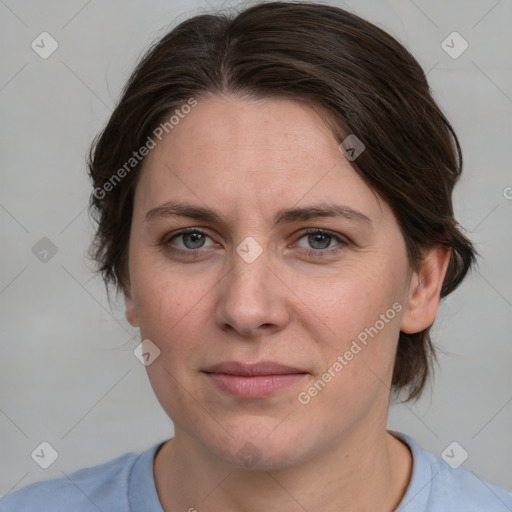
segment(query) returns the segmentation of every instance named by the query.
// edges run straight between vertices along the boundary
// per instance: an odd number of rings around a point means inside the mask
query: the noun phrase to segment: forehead
[[[302,101],[294,101],[282,98],[264,98],[258,99],[247,97],[242,98],[237,96],[224,95],[222,96],[210,96],[199,100],[198,105],[186,118],[192,119],[199,116],[209,119],[207,123],[183,123],[186,128],[180,130],[182,135],[195,136],[200,135],[198,142],[204,143],[209,140],[216,143],[221,139],[228,139],[231,147],[235,143],[241,148],[247,148],[251,146],[252,138],[256,137],[258,142],[274,147],[285,149],[292,147],[299,151],[307,138],[316,144],[336,144],[336,140],[317,112],[315,108]]]
[[[222,158],[234,157],[252,159],[257,152],[263,157],[272,158],[275,163],[280,160],[280,154],[289,158],[313,157],[312,148],[333,154],[339,158],[337,140],[313,108],[301,102],[274,98],[257,99],[232,96],[211,96],[200,99],[194,108],[174,125],[155,150],[149,155],[147,164],[166,153],[176,159],[209,157],[213,154]],[[178,151],[179,149],[192,148],[194,153],[187,151]]]
[[[379,209],[375,195],[341,153],[335,136],[314,108],[301,103],[284,99],[244,99],[233,96],[213,96],[199,99],[197,105],[176,124],[147,156],[137,188],[136,202],[146,209],[154,207],[157,203],[183,197],[209,203],[215,197],[218,204],[225,207],[237,203],[238,208],[248,205],[272,208],[276,201],[287,203],[342,200],[352,202],[354,207],[365,205],[365,209]]]

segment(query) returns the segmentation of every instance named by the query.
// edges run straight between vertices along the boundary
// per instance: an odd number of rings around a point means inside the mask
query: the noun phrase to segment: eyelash
[[[327,252],[331,255],[343,249],[349,243],[347,239],[330,231],[319,228],[308,228],[299,238],[299,240],[309,235],[319,234],[328,236],[337,241],[338,245],[333,248],[325,249],[306,249],[302,252],[307,256],[313,258],[323,258],[327,256]],[[157,245],[162,247],[166,250],[171,252],[194,257],[202,257],[201,249],[191,249],[185,250],[171,247],[171,242],[177,238],[184,235],[194,233],[200,234],[210,238],[208,234],[197,228],[192,227],[190,228],[185,228],[175,233],[173,233],[171,237],[166,237]]]

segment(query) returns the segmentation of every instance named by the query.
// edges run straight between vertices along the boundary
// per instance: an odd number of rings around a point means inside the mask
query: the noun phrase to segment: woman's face
[[[284,467],[333,449],[336,443],[385,428],[391,378],[399,331],[405,319],[411,279],[404,240],[389,206],[368,188],[339,149],[335,138],[313,109],[285,99],[251,101],[230,96],[202,98],[148,155],[136,192],[129,250],[129,288],[126,293],[127,319],[141,329],[141,338],[151,340],[161,353],[146,367],[155,394],[175,426],[175,434],[229,464],[265,468]],[[248,376],[251,364],[271,361],[293,369],[259,367],[259,376]],[[239,362],[238,367],[212,368],[223,362]]]

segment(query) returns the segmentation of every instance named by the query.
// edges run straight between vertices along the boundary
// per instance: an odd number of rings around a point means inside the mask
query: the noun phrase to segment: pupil
[[[204,242],[203,238],[202,240],[203,235],[200,233],[189,233],[191,234],[186,234],[184,237],[185,244],[188,248],[197,248],[202,246]],[[187,236],[190,241],[191,239],[191,244],[186,243],[187,238]],[[189,245],[192,245],[192,247],[189,247]]]
[[[329,243],[330,236],[325,234],[312,234],[314,235],[310,235],[310,243],[312,243],[313,247],[318,242],[320,243],[320,247],[315,247],[316,248],[323,249],[328,247]]]

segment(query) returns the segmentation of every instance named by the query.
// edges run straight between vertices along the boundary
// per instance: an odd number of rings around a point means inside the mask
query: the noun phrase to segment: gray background
[[[0,275],[1,346],[0,371],[0,495],[32,482],[69,473],[81,467],[106,461],[128,451],[141,450],[172,435],[172,424],[155,399],[143,366],[132,354],[139,335],[124,319],[122,302],[110,308],[102,282],[92,274],[84,255],[93,232],[86,208],[90,188],[85,169],[85,156],[94,135],[103,127],[135,62],[152,41],[189,16],[221,6],[221,2],[149,1],[27,1],[0,0],[0,42],[3,52],[0,79],[1,133],[0,166],[2,185],[0,189],[1,260]],[[511,217],[512,212],[510,158],[512,123],[512,75],[510,66],[512,13],[511,0],[361,0],[331,3],[348,8],[391,33],[409,48],[427,72],[435,96],[459,135],[465,159],[465,174],[455,193],[456,215],[481,253],[478,269],[442,306],[434,327],[435,340],[443,350],[435,380],[419,403],[391,407],[389,428],[409,433],[424,448],[438,455],[455,439],[470,453],[463,466],[489,481],[512,490],[512,273]],[[44,440],[55,448],[60,456],[47,470],[42,469],[31,459],[31,452]],[[31,43],[43,30],[52,34],[60,47],[45,60],[31,48]],[[469,48],[455,60],[441,48],[441,42],[455,30],[469,43]],[[42,237],[50,238],[58,252],[44,263],[31,250]]]

